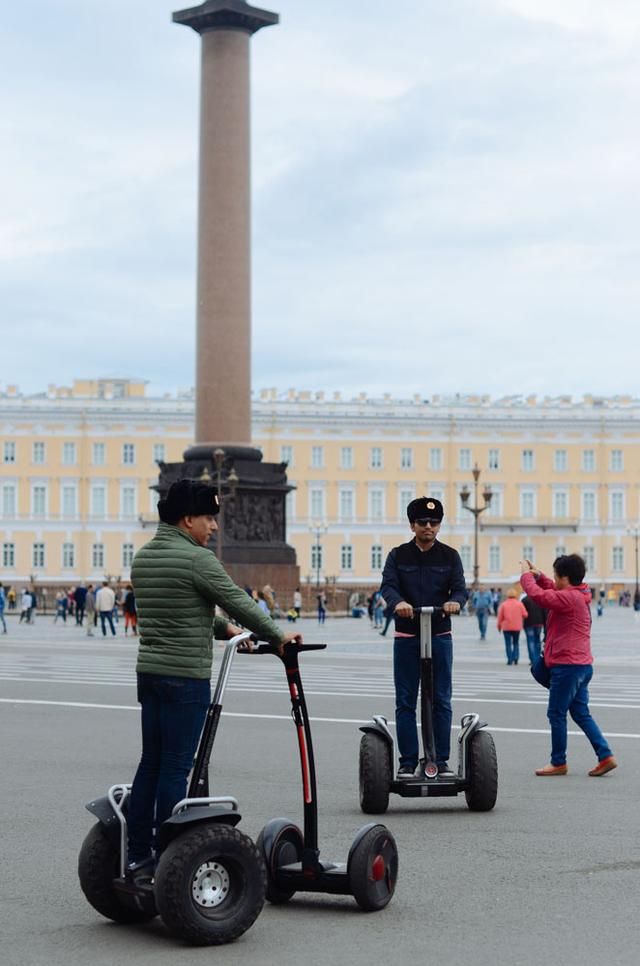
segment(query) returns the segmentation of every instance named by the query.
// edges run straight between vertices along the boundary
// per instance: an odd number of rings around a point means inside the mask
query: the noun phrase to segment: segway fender
[[[381,715],[376,715],[371,721],[364,725],[360,726],[359,730],[365,733],[372,733],[380,735],[389,745],[393,754],[393,748],[394,740],[391,732],[388,726],[386,718]]]
[[[181,834],[189,827],[204,823],[216,822],[235,826],[241,821],[241,814],[234,810],[230,810],[226,807],[202,805],[190,807],[173,815],[163,823],[158,832],[158,844],[160,851],[164,850],[171,841]]]
[[[269,865],[274,846],[277,840],[285,829],[295,829],[302,839],[302,834],[295,824],[290,820],[285,818],[274,818],[265,825],[262,831],[262,843],[265,859]]]
[[[120,852],[120,823],[117,815],[113,808],[108,796],[104,796],[85,804],[85,808],[96,817],[105,829],[112,844]]]
[[[380,827],[380,823],[371,822],[360,828],[356,834],[349,851],[347,862],[347,874],[351,865],[353,855],[364,836],[373,828]]]

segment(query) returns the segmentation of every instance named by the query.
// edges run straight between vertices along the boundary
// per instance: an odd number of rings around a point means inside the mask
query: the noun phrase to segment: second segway
[[[382,715],[375,715],[373,720],[359,729],[364,732],[360,745],[359,770],[360,805],[365,813],[379,814],[387,811],[390,792],[405,797],[455,796],[464,792],[468,807],[474,811],[490,811],[497,801],[498,771],[496,751],[492,735],[486,729],[486,723],[475,713],[465,714],[461,720],[461,728],[458,740],[458,768],[456,773],[439,774],[436,759],[433,726],[433,678],[431,624],[431,615],[440,608],[423,607],[416,610],[420,617],[420,691],[421,731],[424,753],[412,778],[400,781],[394,779],[395,743],[386,718]]]

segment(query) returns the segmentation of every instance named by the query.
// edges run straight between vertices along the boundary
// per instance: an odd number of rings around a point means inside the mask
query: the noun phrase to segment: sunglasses
[[[440,519],[428,517],[418,518],[414,520],[414,524],[424,527],[428,526],[435,527],[441,523]]]

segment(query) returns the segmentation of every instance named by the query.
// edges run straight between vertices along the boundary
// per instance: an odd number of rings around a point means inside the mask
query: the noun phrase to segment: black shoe
[[[402,765],[398,770],[396,778],[397,781],[402,781],[412,779],[415,777],[415,770],[417,766],[406,765]]]
[[[438,763],[438,776],[441,777],[448,778],[455,777],[455,773],[452,771],[447,762],[442,763]]]
[[[125,871],[125,878],[130,882],[137,885],[145,883],[149,883],[153,880],[155,872],[155,860],[151,855],[145,859],[135,862],[129,862]]]

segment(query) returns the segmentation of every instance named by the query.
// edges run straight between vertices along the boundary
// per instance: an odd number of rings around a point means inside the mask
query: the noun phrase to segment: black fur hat
[[[407,515],[411,524],[420,518],[429,518],[442,520],[444,513],[443,505],[438,499],[429,497],[421,497],[410,502],[407,507]]]
[[[220,510],[216,489],[209,485],[200,482],[187,479],[183,479],[172,483],[165,498],[158,501],[158,511],[161,521],[170,524],[175,524],[182,518],[186,516],[217,515]]]

